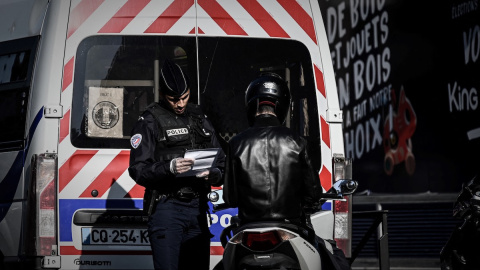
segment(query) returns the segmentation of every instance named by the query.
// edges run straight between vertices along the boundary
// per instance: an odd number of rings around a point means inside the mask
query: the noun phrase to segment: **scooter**
[[[352,180],[338,180],[331,189],[323,194],[318,206],[311,215],[305,215],[305,224],[300,225],[288,222],[266,221],[242,224],[236,216],[231,219],[230,225],[223,230],[220,236],[220,240],[224,249],[223,258],[213,269],[218,270],[278,269],[315,270],[322,269],[322,262],[328,254],[321,251],[329,249],[333,253],[331,243],[323,239],[333,239],[334,216],[331,210],[321,210],[321,205],[328,200],[342,200],[343,196],[351,194],[356,190],[358,183]],[[213,212],[229,208],[224,204],[217,204],[212,200]],[[220,196],[213,194],[211,199],[216,200]]]
[[[441,251],[440,256],[441,270],[472,270],[480,268],[480,208],[480,177],[476,175],[470,182],[463,186],[462,190],[457,199],[454,205],[453,216],[462,220],[460,224],[455,228],[449,239]]]

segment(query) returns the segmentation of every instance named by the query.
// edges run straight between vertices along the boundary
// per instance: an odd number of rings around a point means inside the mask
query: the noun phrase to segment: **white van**
[[[186,70],[192,82],[192,101],[201,105],[225,143],[235,134],[247,127],[244,105],[244,92],[249,82],[262,71],[274,71],[286,78],[291,88],[293,99],[287,125],[307,138],[312,154],[312,161],[319,173],[319,179],[326,190],[341,175],[344,153],[342,122],[330,53],[318,3],[313,0],[22,0],[0,0],[0,269],[17,269],[21,266],[31,269],[51,268],[60,269],[149,269],[153,267],[146,229],[146,218],[141,211],[144,188],[136,184],[128,175],[130,130],[148,103],[158,100],[158,69],[165,58],[172,58]],[[212,213],[212,266],[220,259],[223,251],[218,236],[235,210]],[[335,228],[340,246],[348,248],[348,213],[335,213],[340,219]]]

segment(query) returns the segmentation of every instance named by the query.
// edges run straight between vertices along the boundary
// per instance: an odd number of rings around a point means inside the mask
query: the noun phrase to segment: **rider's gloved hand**
[[[196,175],[196,177],[203,178],[208,181],[211,185],[217,186],[221,185],[222,179],[222,175],[221,171],[217,168],[210,168],[210,169],[202,171]]]
[[[174,174],[180,174],[189,171],[192,167],[194,163],[194,159],[188,158],[176,158],[170,161],[170,171]]]

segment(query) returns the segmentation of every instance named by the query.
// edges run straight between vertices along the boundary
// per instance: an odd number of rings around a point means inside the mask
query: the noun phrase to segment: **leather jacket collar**
[[[280,126],[281,124],[277,117],[273,115],[269,114],[262,114],[257,116],[256,115],[253,126],[256,127],[275,126]]]

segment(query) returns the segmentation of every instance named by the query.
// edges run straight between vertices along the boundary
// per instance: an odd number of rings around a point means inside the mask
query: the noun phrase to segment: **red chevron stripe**
[[[145,30],[145,33],[166,33],[194,4],[194,0],[176,0]]]
[[[273,18],[256,0],[237,0],[242,6],[257,22],[267,33],[270,37],[281,37],[288,38],[290,37],[283,29]]]
[[[82,0],[71,12],[70,19],[68,25],[67,40],[88,18],[104,1],[105,0]]]
[[[299,5],[297,1],[287,0],[277,0],[278,2],[289,14],[306,33],[313,40],[316,45],[317,43],[316,36],[313,21],[309,14]]]
[[[59,192],[61,192],[65,187],[77,174],[85,165],[99,150],[78,150],[59,168]]]
[[[73,246],[61,246],[60,249],[61,255],[150,255],[152,254],[151,250],[97,250],[79,250],[77,249]]]
[[[105,193],[122,174],[128,169],[129,163],[130,151],[126,150],[122,150],[107,166],[95,179],[86,189],[79,197],[92,197],[91,193],[93,189],[98,191],[98,197],[102,197]]]
[[[316,79],[317,87],[318,91],[326,98],[326,92],[325,87],[323,74],[320,70],[316,65],[314,65],[315,79]]]
[[[222,29],[227,35],[242,35],[246,36],[247,34],[237,23],[225,10],[217,1],[213,0],[198,0],[198,3],[207,13]]]
[[[68,136],[70,128],[70,110],[68,110],[60,121],[60,132],[59,139],[60,143]]]
[[[323,166],[320,172],[319,176],[322,187],[326,190],[329,190],[332,186],[332,175],[330,171],[324,166]]]
[[[141,186],[137,184],[123,197],[126,198],[143,198],[145,190],[145,187]]]
[[[329,149],[330,147],[330,138],[329,134],[330,134],[329,130],[329,126],[325,119],[322,117],[320,117],[321,121],[321,133],[322,141],[326,144]]]
[[[139,12],[145,8],[145,6],[152,0],[128,0],[118,11],[99,31],[99,33],[119,33],[137,16]]]
[[[224,248],[221,246],[210,246],[210,255],[223,255]]]
[[[62,92],[72,83],[73,75],[74,61],[74,57],[72,57],[67,63],[64,67],[63,79],[62,86]]]

